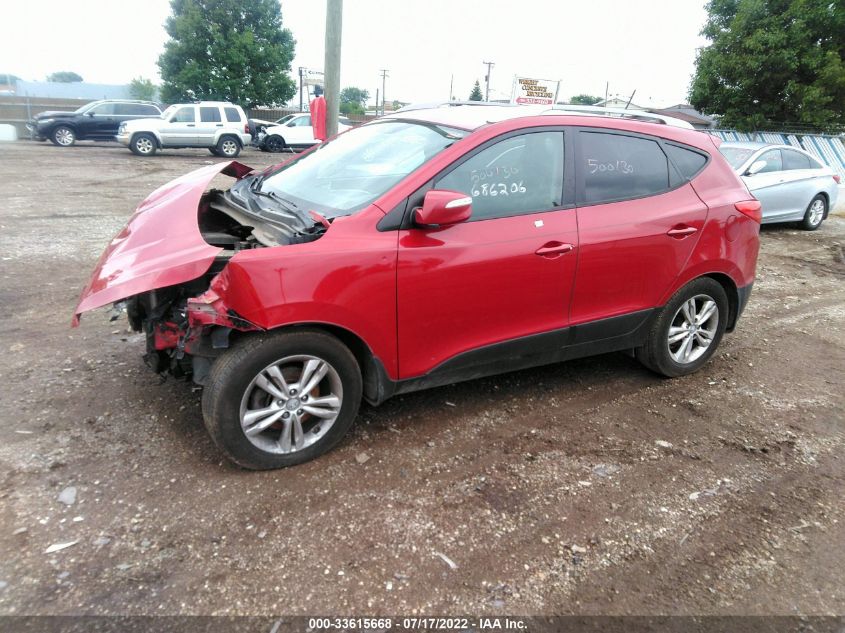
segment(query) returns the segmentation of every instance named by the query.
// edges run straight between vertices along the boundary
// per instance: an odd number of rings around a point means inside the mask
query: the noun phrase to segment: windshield
[[[294,114],[290,114],[276,120],[275,123],[279,125],[284,124],[295,116]]]
[[[173,104],[168,107],[161,113],[160,118],[165,119],[169,119],[173,112],[178,108],[178,104]]]
[[[85,104],[73,112],[76,114],[82,114],[92,108],[103,102],[101,101],[95,101]]]
[[[261,190],[276,194],[295,203],[298,208],[317,211],[328,218],[346,215],[372,202],[417,168],[470,132],[433,124],[405,121],[387,120],[373,123],[351,130],[286,164],[261,182]]]
[[[718,149],[734,169],[740,168],[751,156],[756,150],[752,148],[726,147],[723,145]]]

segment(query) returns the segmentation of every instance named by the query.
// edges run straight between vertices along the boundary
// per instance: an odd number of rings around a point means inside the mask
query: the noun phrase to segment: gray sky
[[[484,85],[485,61],[494,61],[490,98],[509,98],[514,75],[561,80],[560,99],[582,92],[604,96],[606,80],[610,82],[610,93],[628,96],[636,88],[635,103],[659,107],[685,100],[696,49],[707,42],[697,34],[705,21],[704,0],[592,0],[580,2],[544,0],[345,0],[341,85],[367,88],[373,98],[381,83],[379,69],[388,67],[387,98],[408,101],[447,100],[449,95],[450,76],[454,75],[454,95],[466,100],[476,78]],[[161,26],[169,13],[169,0],[39,0],[35,22],[32,5],[18,1],[4,6],[4,22],[23,27],[6,29],[0,43],[0,72],[9,72],[29,80],[43,80],[51,71],[72,70],[95,83],[125,83],[139,75],[159,81],[156,62],[167,36]],[[299,66],[323,69],[325,0],[281,0],[284,25],[292,31],[297,43],[292,75]]]

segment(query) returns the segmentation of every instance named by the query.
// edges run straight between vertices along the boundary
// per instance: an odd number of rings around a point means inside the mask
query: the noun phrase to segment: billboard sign
[[[536,79],[521,77],[515,77],[512,92],[511,103],[522,104],[533,104],[552,105],[556,102],[560,81],[558,80],[552,80]]]

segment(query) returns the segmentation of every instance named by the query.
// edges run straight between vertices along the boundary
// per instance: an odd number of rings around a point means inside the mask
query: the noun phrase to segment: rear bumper
[[[743,313],[746,306],[749,300],[753,286],[753,282],[746,286],[737,288],[738,302],[737,300],[736,313],[732,320],[728,325],[727,331],[731,332],[734,330],[739,319]]]

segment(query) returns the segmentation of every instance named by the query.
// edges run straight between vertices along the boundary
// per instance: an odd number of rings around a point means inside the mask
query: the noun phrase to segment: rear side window
[[[200,107],[200,118],[201,122],[220,122],[221,120],[219,108],[214,106],[208,106],[204,107]]]
[[[784,169],[788,170],[805,169],[809,169],[813,167],[808,157],[802,153],[791,150],[781,150],[784,158]]]
[[[483,149],[434,182],[435,189],[446,189],[463,192],[471,196],[473,200],[471,221],[498,218],[546,211],[561,206],[563,183],[563,167],[564,141],[562,132],[534,132],[508,138]]]
[[[707,157],[701,153],[675,145],[666,143],[664,146],[667,154],[684,179],[690,180],[698,174],[705,165],[707,161]]]
[[[240,122],[241,120],[240,114],[236,108],[232,107],[225,107],[224,110],[227,122]]]
[[[617,134],[581,131],[580,136],[580,160],[579,171],[581,175],[583,202],[589,204],[642,197],[666,191],[669,187],[669,168],[667,158],[656,141]]]

